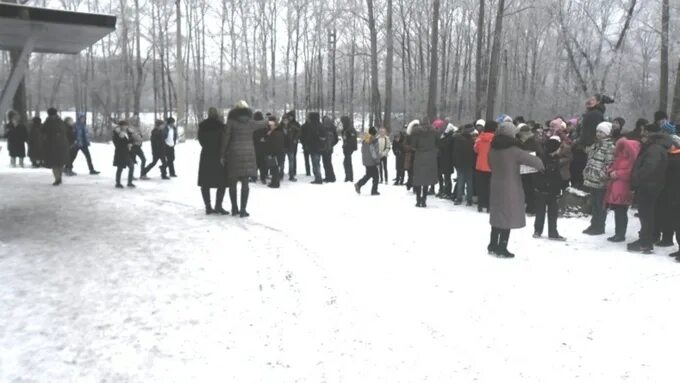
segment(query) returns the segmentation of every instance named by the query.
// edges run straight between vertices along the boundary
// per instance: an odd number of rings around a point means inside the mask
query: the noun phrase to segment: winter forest
[[[678,78],[680,47],[680,2],[665,0],[252,0],[30,0],[27,5],[118,15],[117,31],[77,56],[33,54],[26,82],[26,110],[33,114],[51,107],[93,113],[95,136],[101,136],[113,120],[148,112],[158,117],[175,115],[190,133],[211,105],[224,109],[243,98],[257,109],[279,111],[287,109],[314,110],[337,117],[343,114],[354,115],[354,125],[363,129],[373,125],[400,129],[407,120],[419,117],[444,117],[460,123],[479,117],[491,118],[500,113],[529,116],[540,121],[559,115],[579,115],[587,96],[604,92],[617,100],[609,112],[631,119],[652,114],[656,109],[668,110],[677,119],[680,115],[680,85]],[[0,80],[8,77],[10,53],[0,52]]]

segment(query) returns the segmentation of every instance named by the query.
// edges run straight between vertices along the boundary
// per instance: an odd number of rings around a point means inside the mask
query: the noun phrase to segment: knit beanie
[[[552,136],[547,140],[545,145],[546,151],[546,153],[550,154],[555,152],[560,149],[561,143],[561,139],[557,136]]]
[[[610,136],[611,134],[612,127],[612,123],[606,121],[601,123],[597,126],[597,132],[605,134],[606,136]]]
[[[513,138],[516,136],[519,130],[512,122],[502,122],[496,131],[496,134]]]
[[[369,135],[374,136],[378,135],[377,134],[377,129],[373,126],[371,126],[368,131]]]
[[[661,127],[662,131],[670,135],[675,135],[677,132],[676,124],[675,126],[671,121],[666,121]]]
[[[476,121],[475,126],[478,126],[485,127],[486,123],[485,120],[481,119],[480,119]]]

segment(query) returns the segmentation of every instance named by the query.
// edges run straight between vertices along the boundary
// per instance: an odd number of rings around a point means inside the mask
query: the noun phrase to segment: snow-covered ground
[[[518,254],[515,260],[500,260],[486,255],[488,215],[432,198],[427,209],[416,209],[414,198],[402,188],[381,185],[381,197],[356,196],[350,184],[310,185],[304,175],[297,184],[285,183],[279,191],[257,185],[252,189],[249,220],[204,215],[197,183],[198,145],[192,141],[177,148],[178,179],[161,181],[157,170],[135,190],[113,189],[112,145],[95,145],[92,149],[100,176],[78,175],[55,189],[48,170],[9,169],[6,150],[0,156],[0,382],[547,382],[680,382],[677,354],[680,347],[680,267],[661,250],[654,255],[628,254],[624,246],[579,234],[588,225],[585,219],[560,219],[559,230],[570,242],[560,243],[531,239],[531,227],[511,233],[511,249]],[[85,160],[80,154],[74,170],[86,174]],[[339,180],[344,177],[339,153],[335,161]],[[631,219],[629,238],[638,231],[637,219]],[[364,174],[355,154],[357,176]]]

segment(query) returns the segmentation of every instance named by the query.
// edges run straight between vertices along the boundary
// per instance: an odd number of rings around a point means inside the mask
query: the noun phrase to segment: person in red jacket
[[[485,208],[488,213],[489,207],[490,181],[491,179],[491,169],[489,165],[488,157],[492,142],[494,138],[496,129],[498,125],[495,121],[487,121],[484,126],[484,130],[477,139],[474,146],[474,150],[477,155],[477,160],[475,169],[477,177],[476,176],[477,183],[476,188],[478,196],[478,211],[481,212]]]
[[[640,152],[641,147],[640,142],[624,137],[620,137],[616,143],[614,157],[614,161],[607,171],[610,180],[607,189],[605,197],[605,202],[615,214],[615,235],[609,238],[608,241],[615,242],[624,242],[625,240],[628,222],[628,211],[633,199],[631,188],[631,174],[636,160]]]

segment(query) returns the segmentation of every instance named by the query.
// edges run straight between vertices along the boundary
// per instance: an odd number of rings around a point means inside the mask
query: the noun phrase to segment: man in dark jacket
[[[640,154],[635,163],[631,176],[631,189],[635,191],[641,226],[638,240],[627,245],[629,251],[651,253],[653,249],[655,214],[655,206],[658,198],[664,187],[668,160],[668,153],[673,144],[670,136],[660,131],[660,127],[655,124],[650,124],[645,129],[643,136],[643,146]]]
[[[139,158],[141,162],[141,173],[140,177],[143,181],[148,179],[144,174],[143,170],[146,166],[146,158],[142,148],[143,142],[143,138],[140,123],[140,119],[138,115],[135,115],[131,120],[129,129],[131,137],[130,138],[132,145],[131,153],[132,155],[132,161],[136,161],[137,158]]]
[[[543,158],[542,147],[543,143],[539,141],[535,133],[529,125],[520,123],[518,137],[520,141],[522,149],[535,155],[540,158]],[[536,177],[536,173],[530,173],[521,175],[522,183],[525,194],[526,212],[529,215],[534,215],[536,211],[535,190],[534,182]]]
[[[71,117],[67,117],[63,120],[66,127],[66,137],[69,144],[69,157],[68,162],[65,166],[64,173],[67,176],[75,176],[78,174],[73,171],[73,163],[76,157],[78,150],[76,136],[74,121]]]
[[[535,212],[536,216],[534,226],[534,238],[540,238],[543,232],[545,223],[546,211],[547,209],[548,223],[548,238],[552,240],[561,241],[567,240],[559,234],[557,229],[558,207],[557,199],[561,193],[562,189],[562,179],[560,171],[560,164],[557,154],[561,146],[561,140],[558,136],[554,136],[547,140],[544,146],[544,150],[537,151],[539,157],[543,162],[545,167],[544,171],[535,174],[531,184],[533,188],[532,192],[535,193]]]
[[[470,124],[464,127],[462,133],[453,136],[453,161],[456,171],[457,182],[456,189],[456,197],[454,203],[458,205],[462,204],[463,197],[466,197],[467,206],[472,206],[472,198],[474,194],[473,178],[475,162],[474,141],[472,137],[472,133],[476,128]]]
[[[296,120],[295,116],[296,112],[293,110],[284,115],[282,122],[282,126],[281,126],[285,139],[285,146],[286,154],[288,159],[289,167],[288,174],[289,172],[289,180],[293,182],[297,181],[296,174],[297,176],[297,158],[298,146],[300,139],[300,125]]]
[[[170,177],[177,177],[174,166],[175,156],[175,148],[178,138],[177,129],[175,125],[175,118],[169,117],[166,122],[164,130],[164,135],[165,153],[166,161],[169,172]]]
[[[333,148],[337,144],[339,140],[336,127],[328,116],[324,116],[322,126],[323,130],[320,139],[322,143],[322,158],[325,177],[324,182],[332,183],[336,182],[336,178],[332,161]]]
[[[267,180],[269,171],[267,164],[266,141],[266,137],[268,130],[263,113],[257,110],[253,115],[253,119],[255,127],[253,134],[253,141],[255,149],[256,161],[260,179],[263,184],[267,184]]]
[[[267,157],[267,162],[269,166],[271,177],[270,188],[280,188],[280,181],[283,177],[284,173],[284,163],[286,154],[285,149],[285,138],[283,132],[276,122],[275,117],[270,117],[268,123],[268,131],[265,138],[265,145]]]
[[[159,159],[161,163],[160,167],[162,179],[167,180],[171,179],[167,175],[166,168],[167,170],[165,151],[164,122],[161,120],[156,120],[154,128],[151,133],[151,141],[153,161],[143,170],[143,176],[147,177],[148,172],[158,163]]]
[[[606,110],[605,103],[609,101],[609,97],[597,94],[586,100],[586,111],[583,115],[581,122],[581,127],[580,136],[578,143],[583,147],[587,147],[592,145],[595,143],[596,129],[599,124],[604,121],[604,114]]]
[[[17,167],[16,159],[19,158],[19,166],[23,168],[24,166],[24,159],[26,152],[25,144],[28,140],[28,135],[26,127],[20,120],[19,114],[13,111],[9,111],[7,116],[9,121],[5,128],[5,132],[4,134],[7,139],[8,150],[10,157],[11,167]]]
[[[352,155],[357,149],[357,136],[356,129],[352,125],[350,118],[347,116],[341,116],[342,129],[343,149],[344,158],[343,165],[346,177],[345,178],[345,182],[353,182],[353,172]]]
[[[311,184],[323,184],[323,180],[320,169],[321,163],[321,157],[323,149],[320,138],[323,133],[323,128],[320,119],[320,114],[315,112],[309,112],[307,120],[301,129],[302,133],[301,138],[304,150],[311,156],[312,168],[314,175],[314,180]]]
[[[406,139],[406,135],[404,131],[401,131],[394,137],[392,145],[392,150],[395,157],[396,173],[397,175],[394,181],[395,186],[404,184],[405,174],[405,153],[404,144]]]
[[[97,175],[101,172],[96,171],[94,168],[89,150],[90,141],[89,140],[86,122],[86,113],[81,113],[78,117],[75,126],[75,131],[76,147],[72,155],[73,159],[71,160],[72,164],[80,150],[82,151],[86,159],[90,174],[93,175]]]

